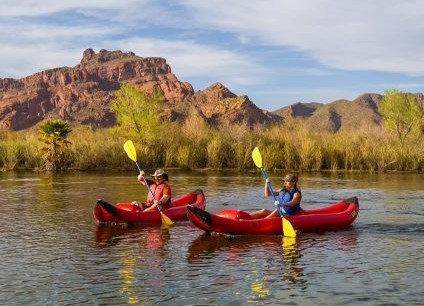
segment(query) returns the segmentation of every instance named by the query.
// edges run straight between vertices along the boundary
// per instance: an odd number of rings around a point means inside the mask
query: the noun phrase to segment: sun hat
[[[168,174],[162,169],[158,169],[154,172],[155,173],[150,176],[155,177],[156,177]]]
[[[283,181],[287,181],[296,183],[298,181],[298,177],[294,174],[287,174],[283,179]]]

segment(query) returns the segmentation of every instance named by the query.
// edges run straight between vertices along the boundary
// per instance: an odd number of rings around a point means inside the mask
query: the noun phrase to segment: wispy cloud
[[[360,0],[356,1],[339,1],[329,0],[307,1],[297,0],[281,1],[277,0],[265,1],[246,1],[242,3],[234,0],[214,0],[206,2],[191,0],[185,0],[185,5],[192,11],[191,15],[196,16],[196,22],[199,27],[214,27],[222,31],[231,31],[243,37],[250,36],[250,40],[244,38],[245,41],[254,41],[263,44],[268,44],[284,48],[291,47],[308,53],[321,63],[337,69],[362,70],[374,70],[418,74],[424,74],[424,66],[416,64],[424,59],[424,44],[420,38],[424,30],[424,20],[421,15],[424,11],[424,2],[416,1],[379,0],[371,1]]]
[[[424,47],[421,37],[424,30],[424,2],[416,0],[376,0],[372,1],[322,0],[266,0],[260,1],[212,0],[208,1],[188,0],[167,1],[163,0],[85,0],[65,1],[5,0],[0,2],[0,77],[22,77],[41,70],[62,66],[73,66],[78,64],[85,48],[132,51],[141,56],[165,57],[179,79],[190,82],[198,90],[217,81],[223,82],[230,90],[257,98],[262,106],[274,105],[280,102],[268,102],[305,99],[330,101],[336,94],[341,98],[354,98],[354,93],[384,90],[385,84],[399,84],[407,90],[419,91],[422,87],[420,79],[424,74]],[[297,91],[304,92],[296,98]]]

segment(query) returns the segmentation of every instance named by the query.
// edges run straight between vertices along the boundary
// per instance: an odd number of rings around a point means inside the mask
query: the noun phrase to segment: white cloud
[[[118,1],[112,0],[71,0],[73,1],[65,0],[60,1],[52,0],[45,0],[41,1],[35,0],[2,0],[0,3],[0,16],[34,16],[62,12],[72,10],[79,10],[81,11],[94,9],[107,10],[130,10],[136,6],[146,4],[150,5],[154,3],[150,0],[122,0]]]
[[[424,20],[421,13],[424,9],[424,2],[409,0],[399,2],[398,0],[351,1],[319,0],[312,1],[302,0],[275,0],[255,1],[217,0],[206,1],[188,0],[175,1],[171,7],[168,2],[148,0],[125,0],[118,2],[113,0],[41,1],[29,0],[0,2],[0,16],[38,16],[44,14],[51,14],[68,11],[72,11],[104,21],[115,21],[109,27],[130,25],[139,29],[149,25],[175,26],[183,29],[188,28],[208,30],[214,29],[226,33],[231,33],[243,44],[264,44],[294,49],[305,52],[323,64],[333,68],[353,70],[370,70],[396,72],[418,75],[424,74],[424,66],[416,64],[424,59],[424,45],[421,38],[424,28]],[[110,28],[103,25],[103,29],[91,27],[84,36],[90,36],[96,32],[106,33]],[[63,34],[56,31],[52,31],[58,35]]]
[[[80,50],[70,49],[69,48],[63,49],[56,45],[54,46],[44,45],[40,44],[35,46],[34,45],[29,48],[21,47],[23,48],[18,48],[15,46],[5,46],[0,49],[0,66],[3,66],[0,77],[5,78],[9,77],[14,78],[19,78],[27,76],[40,71],[65,66],[73,66],[79,63],[78,58],[82,59],[82,53]]]
[[[24,0],[19,1],[2,0],[0,4],[0,77],[22,77],[45,69],[78,64],[85,49],[92,48],[97,52],[101,49],[131,51],[142,57],[153,56],[166,58],[174,73],[180,80],[189,82],[199,90],[218,80],[231,89],[264,101],[277,100],[279,95],[284,99],[292,101],[328,101],[334,98],[354,98],[362,92],[377,92],[385,89],[382,84],[399,84],[399,90],[420,90],[418,77],[424,75],[424,46],[422,40],[424,2],[416,0],[375,0],[371,1],[325,0],[245,0],[212,0],[208,1],[188,0],[104,0],[47,1]]]
[[[214,0],[205,2],[192,0],[183,1],[192,11],[191,15],[196,16],[197,26],[202,27],[214,27],[224,31],[234,32],[242,37],[249,36],[265,44],[277,45],[283,47],[292,47],[308,53],[322,63],[331,67],[339,69],[358,70],[374,70],[396,72],[412,74],[424,74],[424,66],[416,64],[424,60],[424,44],[421,36],[424,31],[424,20],[422,16],[424,9],[424,2],[420,1],[374,0],[341,1],[327,0],[316,1],[298,0],[245,1],[241,2],[234,0]]]
[[[11,24],[3,23],[0,39],[0,78],[9,77],[20,78],[39,71],[64,66],[73,66],[77,64],[82,57],[83,50],[91,46],[90,41],[97,41],[99,37],[119,31],[111,27],[107,29],[97,27],[94,25],[78,25],[71,27],[64,26],[24,23]]]

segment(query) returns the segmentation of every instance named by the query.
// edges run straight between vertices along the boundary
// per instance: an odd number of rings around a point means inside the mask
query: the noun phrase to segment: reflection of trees
[[[63,219],[55,217],[64,214],[63,208],[66,206],[66,181],[65,177],[59,174],[54,174],[50,172],[40,174],[39,179],[35,186],[38,198],[31,201],[32,208],[39,213],[40,219],[41,222],[46,225],[59,224],[63,224]],[[45,218],[45,216],[53,216],[50,218]]]

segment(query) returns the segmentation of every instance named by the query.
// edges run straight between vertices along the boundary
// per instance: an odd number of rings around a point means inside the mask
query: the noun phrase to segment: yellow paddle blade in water
[[[128,157],[135,162],[137,161],[137,159],[136,150],[134,145],[132,141],[131,140],[127,140],[124,144],[124,149]]]
[[[296,239],[295,237],[291,237],[283,236],[282,238],[282,242],[283,254],[288,253],[293,253],[293,252],[296,248]]]
[[[162,224],[168,226],[174,225],[173,224],[172,220],[161,211],[160,210]]]
[[[252,152],[252,158],[255,164],[258,168],[262,168],[262,158],[259,150],[256,146]]]
[[[284,236],[291,237],[296,237],[296,233],[292,225],[289,220],[285,219],[287,218],[282,217],[282,221],[283,231]]]

